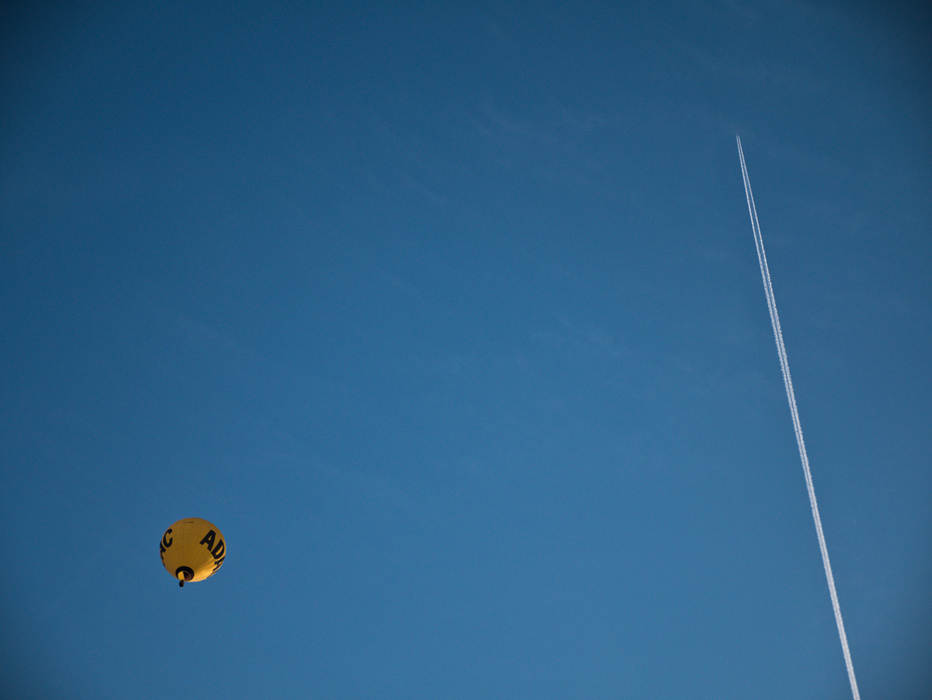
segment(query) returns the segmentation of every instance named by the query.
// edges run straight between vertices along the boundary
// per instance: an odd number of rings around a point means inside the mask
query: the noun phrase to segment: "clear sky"
[[[894,3],[772,1],[286,3],[272,2],[7,3],[0,42],[0,533],[0,681],[3,697],[74,700],[280,698],[439,700],[851,698],[764,297],[735,143],[740,133],[755,195],[830,555],[862,698],[926,700],[932,692],[932,66],[930,16]],[[160,564],[156,545],[167,526],[189,515],[211,520],[225,534],[228,557],[215,577],[180,589]]]

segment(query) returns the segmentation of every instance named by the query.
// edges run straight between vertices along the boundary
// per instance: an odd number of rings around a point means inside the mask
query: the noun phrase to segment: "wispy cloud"
[[[350,490],[366,500],[384,503],[394,508],[409,509],[414,503],[411,494],[396,481],[383,475],[367,473],[345,467],[338,467],[330,463],[294,452],[277,448],[271,448],[264,451],[266,457],[288,465],[290,477],[297,486],[303,486],[302,482],[307,472],[312,472],[329,480],[343,488]]]
[[[620,122],[605,115],[570,109],[564,105],[553,102],[533,115],[513,113],[487,100],[468,118],[472,128],[485,142],[485,146],[498,165],[508,170],[519,170],[538,180],[613,198],[620,188],[611,175],[612,170],[600,155],[594,144],[607,134],[618,128]]]

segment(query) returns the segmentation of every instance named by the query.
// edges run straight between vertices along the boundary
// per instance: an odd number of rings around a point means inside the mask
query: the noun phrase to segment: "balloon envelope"
[[[163,565],[168,572],[183,586],[185,582],[196,582],[206,579],[219,569],[225,558],[225,541],[219,529],[208,521],[198,518],[185,518],[174,523],[164,534],[160,543],[160,553]]]

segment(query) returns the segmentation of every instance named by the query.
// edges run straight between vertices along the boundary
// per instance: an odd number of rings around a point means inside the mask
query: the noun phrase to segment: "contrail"
[[[736,136],[747,202],[769,310],[795,433],[804,472],[812,512],[833,608],[854,700],[860,700],[856,679],[846,636],[817,503],[807,454],[800,422],[773,290],[762,238],[748,174],[739,136]]]

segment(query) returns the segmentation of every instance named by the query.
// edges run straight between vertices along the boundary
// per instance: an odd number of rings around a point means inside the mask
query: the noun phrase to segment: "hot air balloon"
[[[179,586],[183,587],[185,582],[195,582],[204,580],[217,571],[223,563],[225,556],[225,541],[219,529],[208,521],[198,518],[186,518],[176,522],[166,530],[160,543],[160,556],[165,569],[175,578],[179,580]]]

